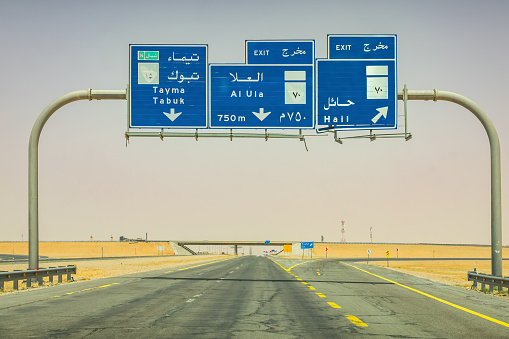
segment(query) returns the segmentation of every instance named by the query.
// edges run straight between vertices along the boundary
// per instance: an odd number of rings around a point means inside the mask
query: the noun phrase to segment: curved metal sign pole
[[[47,121],[55,111],[67,104],[75,101],[88,99],[89,100],[114,99],[127,100],[127,90],[93,90],[89,89],[69,93],[57,99],[47,106],[39,116],[34,125],[31,132],[29,144],[29,159],[28,163],[29,167],[29,256],[29,269],[37,269],[39,265],[38,213],[38,145],[40,136],[42,129]]]
[[[440,100],[452,102],[464,107],[473,113],[480,121],[484,127],[487,133],[490,145],[491,171],[491,231],[492,275],[498,277],[502,277],[502,224],[501,201],[501,170],[500,145],[497,132],[491,120],[481,108],[475,103],[469,99],[456,93],[444,91],[435,90],[429,91],[407,91],[408,95],[408,100],[431,100],[435,101]],[[402,101],[404,92],[399,90],[398,95],[398,99]]]

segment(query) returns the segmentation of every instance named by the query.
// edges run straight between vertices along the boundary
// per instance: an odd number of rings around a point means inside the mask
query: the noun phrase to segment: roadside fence
[[[19,281],[21,280],[25,283],[27,287],[31,287],[33,282],[37,281],[39,286],[43,286],[43,278],[48,278],[49,283],[53,283],[53,279],[56,275],[58,278],[58,283],[62,283],[62,278],[65,274],[68,282],[72,280],[71,274],[76,274],[76,265],[67,265],[69,266],[64,266],[26,270],[17,270],[9,272],[7,271],[0,271],[0,290],[4,291],[4,282],[13,281],[13,290],[19,290]]]
[[[477,273],[476,271],[468,271],[468,281],[473,281],[472,288],[476,289],[478,287],[478,283],[481,283],[481,289],[484,290],[486,285],[488,285],[490,293],[493,293],[493,287],[496,286],[498,287],[498,291],[501,292],[504,287],[509,289],[509,277],[497,277],[481,273]]]

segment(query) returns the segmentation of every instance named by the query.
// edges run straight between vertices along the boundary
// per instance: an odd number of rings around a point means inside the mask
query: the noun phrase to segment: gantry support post
[[[38,145],[41,132],[45,124],[54,112],[63,106],[69,103],[80,100],[97,100],[108,99],[127,100],[127,90],[96,90],[88,89],[69,93],[57,99],[50,104],[41,112],[32,129],[30,137],[29,146],[28,175],[29,173],[29,265],[28,269],[35,269],[39,268],[38,205]]]
[[[437,101],[439,100],[452,102],[462,106],[472,112],[478,118],[485,129],[488,136],[490,147],[491,171],[491,233],[492,275],[498,277],[502,277],[502,224],[501,201],[501,170],[500,145],[497,132],[491,120],[479,106],[471,100],[463,96],[456,93],[444,91],[439,91],[435,89],[430,91],[407,91],[408,95],[407,100],[430,100]],[[398,91],[398,99],[403,100],[404,91]]]

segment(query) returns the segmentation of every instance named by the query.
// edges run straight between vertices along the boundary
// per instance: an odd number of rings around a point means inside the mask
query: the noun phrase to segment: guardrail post
[[[18,284],[18,280],[13,280],[13,288],[14,290],[18,290],[19,288]]]

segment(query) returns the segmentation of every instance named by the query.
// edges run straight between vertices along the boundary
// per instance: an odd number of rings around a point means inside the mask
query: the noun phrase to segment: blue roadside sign
[[[313,249],[314,247],[314,242],[301,242],[301,249]]]
[[[129,128],[207,128],[207,87],[208,45],[142,45],[130,44],[129,124]]]

